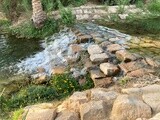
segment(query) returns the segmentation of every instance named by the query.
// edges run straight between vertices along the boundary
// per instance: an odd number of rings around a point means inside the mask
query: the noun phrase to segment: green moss
[[[24,110],[23,109],[19,109],[13,112],[12,120],[19,120],[20,116],[23,114]]]

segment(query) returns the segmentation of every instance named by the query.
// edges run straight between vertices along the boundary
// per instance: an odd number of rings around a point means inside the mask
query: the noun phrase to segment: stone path
[[[134,53],[129,52],[128,50],[130,47],[128,44],[136,38],[130,36],[125,34],[123,34],[116,30],[101,26],[97,26],[96,24],[86,23],[88,24],[84,24],[76,25],[75,28],[71,31],[74,31],[75,36],[75,40],[72,40],[72,43],[69,44],[67,51],[65,51],[63,55],[66,62],[65,64],[60,63],[53,67],[52,72],[53,76],[55,74],[63,74],[64,72],[68,72],[72,73],[73,77],[80,81],[83,76],[84,76],[89,72],[92,79],[94,83],[95,87],[106,87],[110,85],[112,83],[118,83],[116,82],[125,77],[126,77],[130,79],[132,78],[136,79],[144,77],[145,80],[145,76],[150,76],[155,74],[157,69],[160,67],[160,63],[154,59],[150,58],[146,58]],[[40,84],[46,81],[47,80],[48,82],[47,76],[44,72],[43,68],[39,68],[38,70],[38,74],[40,73],[41,76],[37,77],[35,83]],[[70,66],[71,69],[68,71],[66,71],[67,66]],[[150,80],[151,82],[154,78]]]
[[[50,103],[45,103],[37,105],[30,106],[25,108],[25,111],[28,111],[28,113],[24,112],[23,116],[22,117],[26,115],[26,120],[160,120],[160,85],[155,84],[140,88],[132,88],[122,89],[120,93],[113,89],[96,88],[82,92],[76,92],[70,97],[57,107],[52,107],[54,106]]]

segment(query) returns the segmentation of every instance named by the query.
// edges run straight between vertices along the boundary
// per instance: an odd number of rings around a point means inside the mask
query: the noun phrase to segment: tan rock
[[[153,67],[159,67],[159,66],[158,62],[157,62],[150,58],[147,58],[145,59],[148,64]]]
[[[97,45],[90,45],[87,50],[89,51],[87,52],[91,55],[94,54],[99,54],[103,52],[102,48]]]
[[[96,89],[92,89],[91,92],[91,100],[97,101],[102,100],[108,104],[106,105],[113,105],[114,102],[118,95],[118,93],[114,91],[106,91],[106,89],[102,88],[94,88]]]
[[[119,66],[124,73],[125,74],[129,72],[137,70],[141,68],[144,68],[146,65],[146,63],[142,61],[132,61],[134,62],[123,63],[119,64]]]
[[[82,51],[82,47],[80,45],[76,44],[71,44],[69,47],[69,52],[70,50],[71,54],[74,54]]]
[[[55,119],[56,115],[56,108],[55,110],[51,104],[41,104],[37,105],[29,106],[25,108],[25,112],[24,114],[25,120],[51,120]]]
[[[120,50],[116,52],[116,56],[118,60],[126,62],[128,62],[136,60],[136,57],[130,53],[125,50]]]
[[[153,117],[148,120],[160,120],[160,113],[158,113]]]
[[[75,111],[63,110],[65,111],[60,111],[62,112],[58,113],[58,115],[55,120],[80,120],[78,113],[74,112]]]
[[[100,70],[96,69],[97,70],[91,70],[90,73],[92,79],[97,79],[106,77],[107,76],[103,74]]]
[[[83,36],[78,36],[77,40],[78,38],[78,43],[83,43],[87,42],[92,39],[92,36],[88,35],[81,35]]]
[[[113,105],[111,117],[111,120],[136,120],[138,118],[150,118],[152,113],[151,110],[151,108],[141,100],[137,98],[134,96],[125,95],[121,95],[119,96],[118,96]]]
[[[101,53],[99,54],[92,54],[90,57],[90,59],[93,63],[106,62],[108,61],[109,57],[106,53]]]
[[[94,79],[93,80],[95,88],[96,87],[104,87],[104,88],[109,86],[113,81],[111,77],[105,77],[107,78]]]
[[[55,66],[52,70],[52,74],[63,74],[65,72],[66,68],[65,66]]]
[[[138,96],[142,97],[143,101],[151,107],[154,113],[156,113],[160,112],[160,85],[156,85],[156,84],[154,85],[150,85],[145,87],[139,88],[135,88],[123,89],[122,92],[125,93],[132,95],[134,94],[135,95],[140,95]]]
[[[112,76],[118,73],[119,71],[118,67],[117,66],[110,63],[102,63],[101,65],[100,63],[100,68],[103,73],[108,76]]]
[[[105,102],[101,100],[99,101],[91,101],[87,103],[81,105],[80,108],[80,112],[81,120],[107,120],[107,106]]]
[[[112,45],[108,45],[107,50],[112,53],[114,53],[119,50],[123,50],[124,48],[118,44],[110,44]]]
[[[153,70],[142,68],[134,71],[130,71],[132,72],[127,73],[127,76],[132,77],[141,77],[148,74],[153,73],[155,73],[155,71]]]
[[[141,88],[143,92],[142,99],[143,97],[144,102],[150,106],[151,106],[152,109],[154,113],[156,113],[160,112],[160,85],[158,85],[154,84],[156,85],[151,85]]]

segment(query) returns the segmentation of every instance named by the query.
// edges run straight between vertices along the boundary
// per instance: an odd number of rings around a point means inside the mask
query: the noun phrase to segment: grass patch
[[[25,111],[23,109],[19,109],[13,112],[12,120],[19,120],[19,119],[23,113]]]
[[[20,25],[13,27],[10,28],[10,32],[12,35],[16,35],[19,38],[28,38],[26,39],[35,38],[44,38],[51,35],[57,31],[58,29],[58,22],[55,20],[50,18],[48,19],[47,19],[43,27],[40,29],[35,28],[32,22],[31,21],[23,23]]]
[[[148,3],[147,7],[149,11],[156,14],[160,14],[160,0],[152,0],[152,1]]]

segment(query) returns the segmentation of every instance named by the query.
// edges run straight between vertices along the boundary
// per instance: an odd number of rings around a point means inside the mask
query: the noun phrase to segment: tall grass
[[[160,14],[160,0],[152,0],[152,1],[148,3],[147,7],[149,11],[153,13]]]

